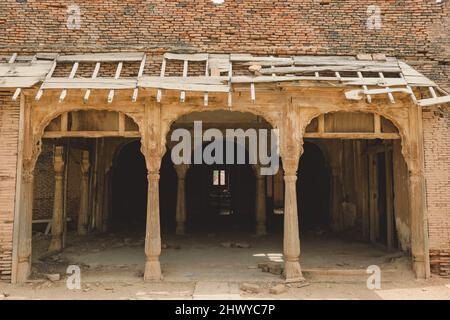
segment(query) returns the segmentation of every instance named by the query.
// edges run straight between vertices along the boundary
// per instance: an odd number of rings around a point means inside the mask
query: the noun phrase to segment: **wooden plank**
[[[61,127],[61,132],[66,132],[68,129],[68,113],[63,113],[60,118],[61,120],[61,124],[60,129]]]
[[[395,103],[395,100],[392,93],[390,91],[388,94],[388,97],[391,103]],[[383,72],[379,72],[380,79],[381,79],[384,83],[385,79]]]
[[[96,79],[98,75],[100,69],[101,63],[99,62],[97,62],[91,78],[92,79]],[[90,95],[91,89],[88,89],[85,94],[84,99],[83,99],[85,103],[88,101]]]
[[[122,69],[123,65],[123,63],[121,60],[118,64],[115,75],[114,79],[117,80],[119,79]],[[111,89],[108,95],[108,103],[112,103],[114,96],[114,89]]]
[[[169,90],[174,90],[206,92],[229,92],[229,85],[212,85],[204,84],[184,83],[160,82],[160,83],[142,80],[138,80],[138,86],[145,88],[155,88],[159,89],[158,92],[162,89]]]
[[[282,67],[264,68],[258,71],[261,74],[278,74],[301,73],[322,72],[326,71],[335,72],[358,72],[356,71],[365,72],[400,72],[400,68],[396,67],[386,67],[360,66],[351,66],[318,66],[296,67]]]
[[[101,78],[92,79],[90,78],[78,78],[74,79],[60,78],[52,78],[45,81],[42,86],[43,89],[132,89],[136,88],[137,81],[133,79],[123,79]]]
[[[18,55],[17,53],[13,53],[11,57],[8,62],[10,64],[14,63],[16,60]]]
[[[119,114],[118,120],[118,124],[119,132],[122,133],[125,131],[125,114],[121,112]]]
[[[320,133],[324,133],[325,131],[325,118],[324,114],[321,114],[318,118],[318,132]]]
[[[428,106],[437,105],[448,103],[450,103],[450,95],[446,96],[443,96],[435,98],[432,98],[417,100],[417,104],[420,106],[424,107]]]
[[[368,85],[384,87],[395,86],[407,85],[408,83],[405,79],[401,78],[386,78],[382,79],[378,78],[362,78],[354,80],[350,80],[349,78],[342,78],[343,85],[344,84],[350,86],[359,86]]]
[[[275,57],[259,56],[261,57],[255,56],[253,56],[245,54],[231,54],[230,57],[230,61],[233,62],[251,62],[257,64],[268,63],[271,65],[282,62],[283,63],[291,64],[293,63],[293,59],[289,57],[287,58]]]
[[[74,78],[78,68],[79,64],[78,62],[75,62],[73,65],[71,72],[69,76],[69,79],[73,79]],[[65,88],[61,93],[59,100],[59,102],[62,102],[65,98],[67,94],[67,90]]]
[[[138,78],[141,78],[143,75],[144,70],[146,61],[146,55],[144,55],[143,59],[142,59],[138,73]],[[136,102],[138,94],[138,87],[136,87],[133,92],[132,101],[135,102]]]
[[[397,133],[356,133],[358,132],[352,133],[347,133],[327,132],[323,133],[317,132],[308,132],[304,134],[304,138],[309,138],[332,139],[388,139],[386,140],[400,139],[400,135]]]
[[[50,79],[52,77],[53,73],[56,68],[57,64],[57,60],[55,57],[55,60],[54,60],[50,70],[47,74],[45,78],[45,80],[38,91],[36,95],[35,100],[39,100],[42,97],[43,93],[43,85],[45,84],[46,80]]]
[[[336,57],[311,56],[294,56],[293,59],[295,65],[311,65],[320,66],[324,65],[347,66],[357,66],[378,67],[382,68],[385,67],[399,67],[399,66],[396,60],[390,60],[385,62],[377,61],[359,61],[352,57]]]
[[[204,61],[208,60],[208,54],[181,54],[169,53],[165,53],[164,56],[165,59],[174,60],[194,61]]]
[[[75,137],[93,138],[112,137],[126,137],[133,138],[140,137],[140,132],[136,131],[126,131],[122,132],[116,131],[68,131],[64,132],[60,131],[48,131],[44,133],[43,138],[50,138]]]
[[[176,84],[188,84],[211,85],[222,85],[227,83],[229,79],[227,76],[214,76],[206,77],[208,76],[188,77],[187,78],[181,77],[164,77],[164,78],[152,76],[147,76],[139,78],[138,82],[140,87],[152,87],[156,88],[161,85]]]
[[[188,74],[188,60],[184,60],[183,65],[183,78],[187,78]],[[181,102],[185,102],[186,93],[185,91],[181,91],[180,96],[180,100]]]
[[[346,98],[350,100],[361,100],[363,97],[363,95],[368,95],[366,96],[381,94],[391,93],[398,92],[405,93],[409,94],[411,92],[407,89],[403,88],[386,88],[382,89],[372,89],[356,90],[346,91],[345,94]]]
[[[166,65],[167,61],[165,57],[163,57],[161,69],[160,74],[160,78],[164,78],[165,74]],[[162,91],[159,89],[157,92],[157,96],[156,98],[157,102],[161,102],[162,95]]]
[[[75,61],[82,62],[135,62],[143,60],[144,53],[127,53],[105,53],[91,54],[69,55],[64,55],[57,57],[57,62],[77,62]]]
[[[0,88],[28,88],[33,86],[42,80],[42,77],[19,77],[21,78],[13,77],[0,77]]]
[[[381,133],[381,116],[378,114],[373,114],[374,118],[374,132],[377,134]]]
[[[45,62],[47,63],[34,64],[36,63],[30,64],[32,63],[22,64],[23,63],[0,64],[0,77],[45,77],[50,70],[52,66],[52,62]]]

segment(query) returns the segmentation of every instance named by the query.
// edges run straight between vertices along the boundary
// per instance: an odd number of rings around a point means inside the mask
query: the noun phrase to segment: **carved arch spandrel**
[[[39,106],[33,106],[26,111],[30,113],[29,118],[31,119],[28,130],[28,135],[31,139],[25,139],[25,150],[30,152],[24,152],[24,170],[33,172],[39,156],[41,152],[42,140],[45,130],[52,120],[64,114],[80,111],[105,111],[119,113],[123,114],[133,120],[138,127],[141,134],[141,140],[143,136],[143,113],[135,112],[128,112],[124,106],[120,108],[102,105],[96,106],[92,106],[66,106],[62,107],[56,106],[46,113],[40,112],[35,112],[33,108],[39,108]]]
[[[408,111],[408,107],[392,109],[378,110],[369,109],[362,107],[353,107],[343,108],[340,106],[335,108],[331,107],[327,110],[310,108],[301,109],[300,114],[300,129],[302,140],[305,134],[307,126],[315,119],[322,115],[331,113],[344,112],[350,113],[353,112],[359,112],[371,114],[377,114],[392,122],[399,132],[402,149],[402,154],[410,170],[414,166],[411,154],[412,143],[412,139],[410,131],[410,127]]]

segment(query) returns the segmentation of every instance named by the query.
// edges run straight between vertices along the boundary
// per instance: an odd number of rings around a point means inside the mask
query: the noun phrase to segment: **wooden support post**
[[[50,245],[48,251],[53,252],[57,252],[62,250],[63,246],[63,221],[64,199],[64,171],[65,167],[64,150],[64,146],[54,146],[54,160],[55,182],[54,199],[53,206],[52,229],[52,237]]]
[[[393,190],[393,176],[392,169],[393,171],[392,156],[392,151],[386,147],[385,157],[386,179],[386,215],[387,223],[386,227],[387,235],[387,250],[390,251],[393,249],[394,241],[394,223]]]
[[[146,259],[144,275],[144,280],[149,281],[162,280],[161,268],[159,258],[161,251],[160,222],[159,199],[159,171],[154,171],[152,172],[148,172],[148,187],[147,210],[147,223],[146,230],[145,249]]]
[[[285,192],[284,229],[283,247],[285,263],[285,271],[286,282],[300,282],[304,281],[299,261],[300,257],[300,249],[299,226],[298,222],[297,199],[296,185],[297,177],[297,169],[298,161],[283,161],[284,169]]]
[[[89,151],[83,150],[82,152],[82,156],[80,165],[81,169],[80,199],[80,203],[78,219],[78,226],[77,230],[79,235],[86,235],[88,230],[88,225],[89,203],[89,172],[90,164],[89,155]]]
[[[409,197],[411,220],[411,249],[413,264],[413,269],[417,278],[428,278],[430,275],[430,268],[428,242],[428,230],[425,200],[424,158],[423,151],[422,109],[415,105],[410,105],[410,136],[411,136],[409,172],[410,179],[409,188]]]
[[[255,207],[256,215],[255,213],[256,219],[256,235],[263,236],[267,234],[266,225],[266,199],[265,180],[265,176],[261,175],[259,166],[256,166],[255,172],[256,180],[256,203]]]
[[[190,166],[186,164],[175,165],[175,168],[178,178],[177,189],[177,195],[176,218],[176,235],[185,235],[185,228],[186,218],[187,214],[186,213],[185,182],[186,174]]]
[[[21,200],[19,204],[19,211],[20,215],[19,224],[19,231],[18,256],[16,277],[16,283],[21,284],[27,281],[28,278],[31,273],[32,236],[32,222],[33,200],[33,192],[34,174],[32,171],[24,169],[22,175]]]
[[[377,222],[379,213],[378,210],[378,185],[377,166],[378,168],[377,161],[377,154],[369,154],[369,225],[370,231],[369,233],[371,242],[376,242],[378,233],[377,230]]]

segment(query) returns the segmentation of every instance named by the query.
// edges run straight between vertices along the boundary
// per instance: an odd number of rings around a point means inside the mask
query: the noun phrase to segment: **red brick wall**
[[[0,92],[0,280],[9,280],[11,275],[12,251],[12,239],[14,212],[15,193],[16,181],[16,171],[19,115],[19,103],[12,103],[10,95],[5,95],[5,92]]]

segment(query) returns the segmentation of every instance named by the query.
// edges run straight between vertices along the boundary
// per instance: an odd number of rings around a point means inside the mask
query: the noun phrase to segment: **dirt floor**
[[[0,299],[210,299],[450,299],[450,279],[434,277],[428,280],[416,280],[411,272],[409,258],[398,252],[388,253],[381,249],[366,243],[345,240],[329,235],[307,235],[302,238],[302,248],[301,263],[306,282],[299,285],[284,285],[280,268],[283,264],[281,236],[253,237],[245,235],[222,236],[213,234],[201,236],[167,236],[163,238],[163,251],[160,259],[165,280],[158,282],[146,282],[142,281],[144,261],[144,238],[123,234],[91,235],[83,238],[68,235],[66,248],[62,254],[46,255],[50,237],[39,234],[33,237],[33,271],[30,281],[21,287],[0,282]],[[366,268],[374,264],[381,268],[381,289],[368,290]],[[66,283],[68,265],[78,265],[81,270],[81,289],[68,289]],[[48,274],[60,274],[60,280],[49,280]]]

